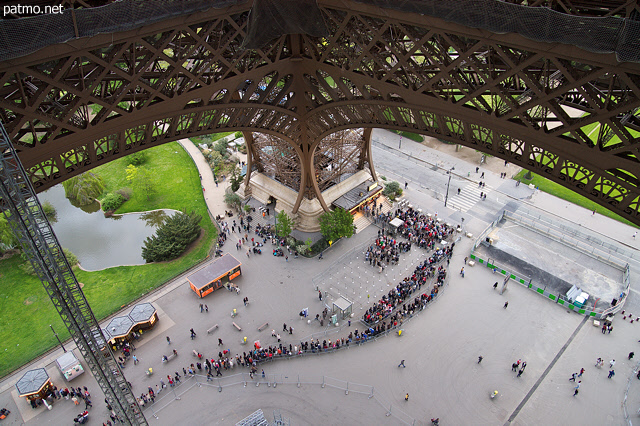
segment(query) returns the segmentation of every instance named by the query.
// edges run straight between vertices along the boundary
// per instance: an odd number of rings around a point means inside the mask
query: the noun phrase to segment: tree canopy
[[[177,258],[184,252],[190,243],[196,240],[200,233],[200,228],[199,223],[202,217],[194,212],[188,214],[184,212],[179,212],[171,216],[167,217],[158,228],[154,235],[146,239],[142,248],[142,256],[146,262],[154,262],[170,260]]]
[[[76,176],[75,176],[61,183],[65,190],[65,196],[73,201],[80,206],[91,204],[99,196],[103,193],[105,186],[101,177],[91,172],[86,172]]]
[[[289,236],[292,231],[294,226],[294,222],[292,218],[282,209],[276,216],[277,220],[276,227],[276,233],[279,237],[283,237],[285,238]]]
[[[354,234],[353,223],[353,216],[347,211],[341,208],[338,208],[332,211],[323,213],[319,219],[321,231],[322,234],[327,241],[332,242],[340,238],[345,237],[349,238]]]

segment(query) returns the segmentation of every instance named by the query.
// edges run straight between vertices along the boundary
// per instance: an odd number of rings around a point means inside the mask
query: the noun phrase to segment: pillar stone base
[[[248,189],[242,183],[237,193],[241,196],[250,194],[254,198],[266,205],[270,196],[276,199],[276,212],[284,210],[295,222],[295,229],[305,232],[320,232],[319,217],[325,212],[317,199],[310,200],[304,197],[296,215],[292,213],[297,197],[297,192],[261,173],[252,172]],[[342,182],[324,191],[322,195],[328,205],[350,190],[372,178],[368,171],[361,170]]]

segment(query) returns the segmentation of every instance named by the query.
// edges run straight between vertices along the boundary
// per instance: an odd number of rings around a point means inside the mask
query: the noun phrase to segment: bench
[[[168,362],[175,358],[177,355],[174,353],[170,353],[172,354],[168,355],[166,360],[164,361],[167,362]]]
[[[235,328],[239,331],[242,331],[242,328],[234,322],[232,323]]]
[[[266,322],[263,324],[259,327],[258,326],[258,331],[262,331],[268,327],[270,323]]]
[[[207,334],[210,334],[211,333],[218,328],[218,324],[216,324],[207,330]]]

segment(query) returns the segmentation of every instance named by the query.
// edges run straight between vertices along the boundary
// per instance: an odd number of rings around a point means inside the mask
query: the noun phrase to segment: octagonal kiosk
[[[112,319],[107,326],[106,329],[110,335],[109,343],[115,347],[114,349],[121,347],[124,342],[126,341],[128,336],[134,325],[134,323],[129,316],[124,316],[118,317]]]
[[[52,388],[53,386],[47,372],[44,368],[41,368],[28,371],[18,381],[15,386],[20,397],[26,397],[27,400],[32,401],[39,399],[45,399],[48,393]]]
[[[136,304],[129,314],[129,318],[134,322],[133,332],[139,331],[152,329],[158,319],[157,311],[155,307],[150,303]]]

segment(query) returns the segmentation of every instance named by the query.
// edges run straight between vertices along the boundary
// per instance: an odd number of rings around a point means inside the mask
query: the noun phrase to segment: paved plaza
[[[492,286],[501,277],[478,265],[467,267],[464,278],[458,274],[475,241],[461,236],[449,267],[449,280],[439,297],[404,325],[401,337],[396,332],[360,346],[352,345],[333,353],[299,357],[260,364],[256,378],[250,379],[246,369],[223,370],[223,377],[207,383],[205,375],[183,381],[181,386],[160,392],[154,405],[143,410],[152,426],[184,423],[232,425],[261,408],[270,422],[276,413],[292,424],[430,424],[430,418],[439,417],[442,425],[628,424],[621,406],[628,387],[630,421],[638,423],[640,381],[634,375],[640,356],[640,324],[625,321],[617,314],[612,334],[604,334],[586,319],[512,282],[502,296]],[[262,255],[245,256],[246,250],[236,251],[233,233],[223,248],[243,262],[239,294],[220,289],[200,301],[181,276],[140,301],[155,304],[160,322],[137,343],[138,366],[129,361],[124,371],[137,396],[159,383],[160,379],[196,362],[192,350],[213,358],[224,348],[234,354],[249,350],[257,339],[265,346],[277,344],[270,330],[278,331],[287,347],[312,338],[322,341],[342,338],[363,325],[358,321],[363,312],[416,267],[429,253],[417,247],[401,256],[399,264],[379,272],[364,261],[363,252],[375,240],[378,228],[373,224],[349,239],[340,241],[325,252],[322,259],[272,257],[270,244],[265,245]],[[464,222],[465,231],[478,236],[506,205],[545,212],[593,234],[619,241],[629,250],[637,251],[632,228],[521,185],[516,188],[512,180],[498,178],[500,173],[514,171],[498,159],[482,167],[489,192],[487,200],[474,202],[464,192],[477,185],[476,164],[410,141],[402,140],[403,157],[396,152],[399,137],[391,132],[374,131],[376,172],[409,185],[404,197],[414,205],[455,225]],[[64,400],[55,402],[52,410],[32,410],[16,393],[14,385],[22,371],[0,382],[0,405],[13,411],[3,424],[70,424],[83,407]],[[221,201],[227,181],[216,187],[197,149],[185,144],[202,173],[205,196],[213,217],[226,209]],[[340,322],[338,328],[312,319],[341,295],[355,302],[352,324]],[[90,387],[94,407],[90,409],[90,425],[108,420],[103,395],[88,373],[69,384]],[[52,362],[62,351],[56,350],[25,368],[45,367],[58,387],[66,385]],[[632,259],[632,289],[625,310],[640,314],[640,300],[634,287],[639,266]],[[456,166],[449,193],[453,208],[443,206],[447,177],[442,170]],[[579,393],[575,397],[570,375],[585,368]],[[528,365],[520,378],[510,367],[519,358]],[[163,365],[160,358],[175,348],[180,356]],[[610,359],[615,359],[615,378],[606,378]],[[310,322],[297,314],[308,307]],[[606,361],[601,369],[593,366],[599,356]],[[199,303],[207,303],[210,312],[200,313]],[[292,335],[283,332],[283,323],[294,328]],[[193,326],[198,336],[191,341],[188,330]],[[639,353],[632,361],[626,358],[631,350]],[[206,331],[216,323],[219,327],[209,335]],[[498,390],[498,398],[489,399],[491,391]],[[318,289],[327,295],[322,302],[318,297]],[[144,373],[150,366],[155,371],[151,377]],[[249,306],[243,306],[242,298],[249,297]],[[397,367],[403,359],[407,368]],[[170,347],[164,336],[172,337]]]

